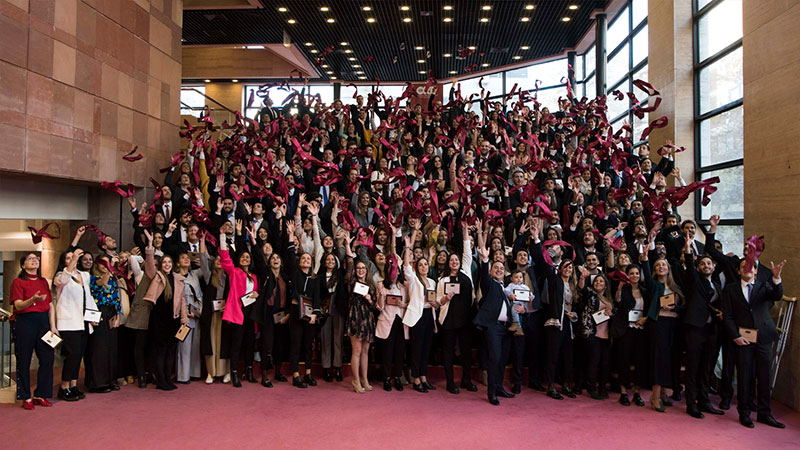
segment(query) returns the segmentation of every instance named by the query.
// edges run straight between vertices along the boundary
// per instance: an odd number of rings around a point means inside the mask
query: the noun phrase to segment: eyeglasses
[[[34,255],[30,255],[24,260],[27,261],[31,261],[35,260],[37,261],[41,259],[38,256]]]

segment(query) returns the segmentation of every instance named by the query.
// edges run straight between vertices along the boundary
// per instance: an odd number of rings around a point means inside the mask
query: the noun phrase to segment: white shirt
[[[174,209],[171,200],[163,203],[161,209],[162,213],[165,217],[165,218],[168,224],[169,222],[172,214],[174,214]],[[169,208],[169,214],[167,214],[167,208]]]
[[[89,273],[76,270],[72,273],[65,270],[55,275],[53,282],[57,288],[56,317],[56,326],[59,331],[79,331],[84,330],[85,326],[83,318],[85,309],[98,310],[96,304],[91,294],[91,290],[89,282],[90,278]],[[78,280],[82,281],[80,284]]]
[[[750,303],[750,296],[753,284],[754,284],[754,280],[750,282],[749,283],[742,280],[741,283],[741,287],[743,295],[748,304]]]
[[[505,298],[504,299],[502,303],[500,312],[497,320],[501,322],[507,322],[508,320],[508,313],[507,302]],[[501,285],[501,289],[505,290],[503,286],[503,284],[496,280],[493,280]]]
[[[189,251],[194,252],[199,252],[199,241],[194,243],[188,242],[187,243],[189,246]]]

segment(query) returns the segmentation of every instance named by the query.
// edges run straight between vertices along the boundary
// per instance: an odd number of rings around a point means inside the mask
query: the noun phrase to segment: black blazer
[[[486,328],[497,323],[503,304],[506,303],[507,316],[510,321],[511,315],[511,306],[506,297],[502,283],[491,278],[489,274],[489,262],[481,262],[481,290],[483,294],[478,313],[473,322],[477,326]]]
[[[628,316],[630,311],[634,309],[636,301],[632,293],[632,287],[629,283],[620,286],[620,300],[615,303],[609,331],[612,338],[618,338],[624,336],[629,328],[629,323]],[[646,287],[642,286],[643,282],[640,286],[640,291],[643,301],[643,307],[642,318],[646,314],[649,304],[648,305],[649,298]]]
[[[683,319],[684,323],[697,327],[704,327],[709,317],[716,318],[716,315],[710,313],[715,309],[720,310],[721,306],[720,295],[715,299],[714,303],[711,302],[715,294],[721,293],[721,289],[718,283],[713,281],[709,281],[698,272],[695,266],[694,257],[691,253],[687,254],[684,254],[686,269],[683,273],[683,288],[686,301],[686,306]]]
[[[744,297],[740,283],[729,284],[723,292],[722,299],[724,325],[730,338],[734,339],[740,336],[738,327],[758,329],[758,344],[768,344],[778,339],[778,333],[770,313],[772,307],[776,301],[780,300],[783,294],[782,284],[775,285],[771,279],[766,283],[755,279],[749,302]]]

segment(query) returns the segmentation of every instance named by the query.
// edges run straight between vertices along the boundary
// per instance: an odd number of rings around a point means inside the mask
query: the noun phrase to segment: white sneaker
[[[231,378],[230,373],[227,373],[223,378],[223,383],[229,383],[231,382]]]
[[[214,377],[210,376],[212,375],[207,375],[207,377],[205,381],[206,384],[212,384],[214,381]]]

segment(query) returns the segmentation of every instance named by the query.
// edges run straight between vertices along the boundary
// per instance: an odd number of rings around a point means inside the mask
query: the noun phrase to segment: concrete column
[[[596,66],[595,70],[596,90],[596,97],[601,97],[606,95],[606,87],[607,45],[607,18],[606,14],[602,13],[595,16],[595,48]]]

